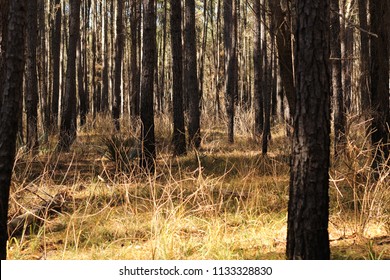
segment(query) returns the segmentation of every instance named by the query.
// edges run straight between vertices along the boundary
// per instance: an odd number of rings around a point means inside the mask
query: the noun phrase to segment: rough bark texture
[[[102,94],[101,109],[103,113],[107,113],[109,109],[109,80],[108,76],[109,66],[109,59],[108,36],[108,3],[107,0],[104,4],[104,15],[102,19],[103,25],[102,23],[103,32],[102,30],[103,41],[102,39],[103,47],[102,45],[103,53],[102,51],[103,59],[102,82]]]
[[[237,88],[237,62],[235,30],[236,26],[235,0],[224,0],[224,40],[226,56],[226,70],[225,93],[225,97],[226,109],[228,120],[228,141],[232,144],[234,141],[234,120],[235,110],[234,112],[235,99]]]
[[[58,130],[58,124],[59,102],[60,80],[60,68],[61,34],[61,28],[62,14],[60,0],[55,0],[55,20],[53,29],[52,42],[53,80],[52,90],[51,117],[52,115],[51,123],[52,129]]]
[[[7,44],[4,64],[6,76],[4,81],[2,105],[0,109],[0,203],[0,259],[6,259],[7,253],[7,242],[8,238],[7,227],[10,185],[15,156],[15,150],[16,136],[18,129],[18,120],[15,116],[19,115],[19,101],[22,97],[24,61],[24,45],[25,35],[24,31],[25,25],[26,5],[26,1],[22,0],[14,0],[9,2],[8,30],[6,44]]]
[[[254,73],[254,100],[255,122],[255,134],[260,136],[263,131],[264,116],[263,109],[263,100],[261,82],[262,73],[261,36],[261,17],[260,0],[255,0],[254,3],[255,25],[254,29],[254,47],[253,51]]]
[[[69,151],[70,147],[76,138],[77,127],[76,94],[76,57],[77,43],[79,39],[80,29],[80,0],[70,0],[70,7],[69,30],[69,45],[67,55],[67,66],[64,97],[64,101],[61,107],[61,120],[59,142],[59,148],[64,151]]]
[[[185,76],[186,78],[184,86],[185,92],[187,90],[189,119],[188,127],[189,141],[190,145],[195,148],[199,148],[201,143],[200,120],[200,112],[199,105],[200,99],[198,86],[197,71],[196,35],[195,26],[195,0],[185,0],[185,31],[184,29],[185,36],[184,40],[185,44],[185,62],[184,67],[186,73]]]
[[[77,78],[78,93],[79,99],[80,123],[80,127],[81,126],[85,125],[88,111],[88,97],[86,93],[83,81],[84,81],[84,71],[87,71],[84,67],[83,59],[86,59],[83,54],[83,50],[82,52],[83,46],[85,49],[85,41],[80,39],[84,37],[80,37],[78,41],[78,48],[77,46],[78,52],[78,57]],[[83,24],[86,24],[84,20]]]
[[[268,43],[266,28],[267,17],[266,14],[266,1],[262,0],[262,23],[263,27],[262,38],[262,43],[264,47],[262,52],[263,70],[262,82],[263,94],[264,123],[263,127],[262,142],[262,154],[265,155],[268,149],[268,140],[270,136],[270,124],[271,102],[271,93],[272,65],[269,58],[268,51],[269,46]],[[270,32],[272,34],[271,29]]]
[[[296,62],[297,100],[294,124],[293,146],[288,211],[287,254],[288,259],[330,259],[328,228],[329,204],[329,197],[328,193],[329,183],[328,171],[329,167],[330,139],[330,86],[329,63],[329,0],[298,0],[297,5]]]
[[[119,121],[122,103],[121,100],[121,80],[122,62],[124,41],[123,26],[122,13],[123,15],[123,1],[119,0],[117,2],[117,8],[116,29],[117,27],[116,34],[116,44],[115,69],[115,73],[114,94],[113,101],[112,114],[116,130],[119,131],[120,127]]]
[[[346,117],[345,112],[343,91],[342,80],[342,73],[341,69],[342,65],[341,60],[341,52],[340,29],[339,4],[339,0],[330,0],[330,49],[332,80],[332,91],[334,103],[333,107],[334,117],[334,131],[335,135],[334,146],[335,155],[337,156],[343,149],[345,144],[345,133]]]
[[[26,72],[25,76],[26,82],[26,90],[25,99],[27,119],[27,127],[26,142],[28,150],[35,150],[38,146],[38,142],[37,121],[38,116],[37,112],[38,102],[38,91],[37,68],[37,29],[37,17],[38,13],[37,4],[37,0],[27,1],[27,22],[26,29],[27,27],[26,37]]]
[[[360,86],[361,94],[361,107],[363,114],[367,114],[370,108],[371,104],[369,90],[370,90],[369,73],[368,74],[369,68],[369,35],[365,32],[360,32],[360,42],[361,50],[360,48],[361,70]],[[364,30],[368,31],[367,6],[367,0],[358,0],[359,14],[359,21],[360,27]]]
[[[140,166],[150,171],[154,170],[156,154],[154,126],[154,81],[156,49],[156,25],[155,2],[154,0],[143,0],[143,43],[142,68],[141,99],[141,124],[142,122],[141,135],[142,151],[140,161]]]
[[[379,36],[377,37],[371,37],[371,97],[373,113],[372,120],[372,129],[371,140],[374,145],[382,145],[383,153],[379,152],[375,153],[375,160],[373,164],[375,168],[384,160],[386,160],[389,155],[389,142],[390,138],[389,134],[390,120],[389,97],[389,68],[388,35],[388,27],[389,7],[388,1],[370,1],[371,27],[371,31]]]
[[[288,103],[291,116],[294,116],[295,112],[296,99],[294,82],[292,53],[291,40],[291,27],[289,23],[288,14],[288,8],[280,3],[284,1],[278,1],[278,4],[275,5],[275,17],[274,17],[276,21],[275,25],[277,28],[276,38],[278,55],[280,68],[280,74],[286,98]]]
[[[5,76],[4,77],[5,71],[5,60],[7,35],[8,21],[7,23],[8,17],[8,6],[9,8],[8,0],[0,0],[0,36],[1,34],[0,41],[0,108],[2,104],[2,100],[3,88]]]
[[[139,107],[140,99],[140,71],[138,65],[139,65],[138,46],[138,25],[141,20],[140,20],[137,2],[139,2],[135,0],[131,2],[131,16],[130,20],[131,34],[131,56],[130,60],[131,66],[131,73],[130,71],[131,79],[131,90],[130,95],[131,99],[130,110],[132,116],[139,116],[140,112],[139,113],[140,105]]]
[[[173,86],[173,134],[172,141],[175,155],[181,155],[186,153],[186,146],[185,131],[183,107],[183,96],[182,98],[183,87],[182,78],[183,80],[182,59],[182,48],[181,23],[182,19],[181,0],[170,0],[171,8],[171,14],[170,18],[171,28],[171,38],[172,58]]]
[[[42,122],[43,134],[43,142],[46,143],[48,142],[48,137],[50,129],[50,111],[51,97],[48,86],[52,80],[50,74],[50,65],[48,53],[50,52],[50,48],[46,45],[47,39],[50,37],[47,33],[48,28],[46,22],[46,16],[48,13],[48,6],[45,1],[38,1],[38,35],[40,40],[38,44],[37,54],[38,60],[38,86],[40,94],[40,113]]]

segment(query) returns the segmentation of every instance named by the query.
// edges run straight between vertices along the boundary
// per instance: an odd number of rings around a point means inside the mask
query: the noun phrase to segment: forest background
[[[1,0],[0,170],[1,198],[1,258],[20,259],[278,259],[291,258],[390,259],[389,100],[389,32],[390,6],[388,1],[362,0],[299,1],[245,0],[143,0],[116,1],[98,0],[13,1]],[[308,233],[312,245],[305,245],[300,234],[293,232],[294,224],[303,229],[303,236],[317,226],[321,234]],[[317,213],[300,225],[300,209],[293,206],[303,204],[302,213]]]

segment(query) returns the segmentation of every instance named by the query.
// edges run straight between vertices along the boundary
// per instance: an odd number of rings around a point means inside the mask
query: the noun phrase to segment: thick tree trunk
[[[37,17],[38,13],[37,0],[29,0],[27,6],[27,10],[26,55],[26,92],[25,96],[27,120],[27,126],[26,143],[29,150],[34,150],[39,147],[38,140],[37,122],[38,120],[38,90],[37,67],[36,51],[37,47]]]
[[[77,128],[76,94],[76,56],[77,44],[79,39],[80,29],[80,1],[76,0],[71,0],[70,3],[69,36],[69,45],[67,53],[67,65],[65,90],[63,99],[64,101],[61,107],[61,120],[59,142],[59,149],[65,151],[69,151],[70,147],[76,138]]]
[[[140,161],[140,166],[151,172],[154,170],[155,166],[156,151],[155,144],[154,121],[154,82],[155,68],[156,46],[156,25],[155,2],[154,0],[143,0],[143,43],[142,66],[141,95],[141,124],[142,122],[141,135],[142,151]]]
[[[183,100],[182,95],[183,89],[182,50],[181,24],[182,18],[181,0],[170,0],[171,10],[171,14],[170,18],[171,28],[171,40],[172,58],[173,88],[173,135],[172,140],[174,151],[174,155],[181,155],[186,153],[186,146],[185,131],[183,107]]]
[[[297,103],[294,124],[293,147],[288,210],[287,255],[288,259],[330,259],[328,228],[329,202],[328,190],[329,186],[329,174],[328,176],[330,145],[330,88],[329,57],[329,0],[297,0],[297,12],[298,16],[296,38],[297,45],[296,52]]]
[[[123,13],[123,1],[118,0],[117,3],[116,34],[116,42],[115,71],[114,95],[113,103],[112,114],[116,130],[119,131],[120,129],[120,123],[119,121],[122,104],[121,97],[121,82],[122,62],[124,42],[123,25],[122,15]]]
[[[388,1],[370,1],[371,27],[371,31],[379,36],[377,37],[371,37],[371,97],[373,113],[371,127],[372,129],[371,140],[374,145],[380,145],[380,148],[384,151],[374,151],[375,155],[375,159],[372,167],[377,168],[382,162],[388,158],[389,154],[389,145],[390,137],[389,133],[390,121],[389,98],[389,61],[388,42],[389,38],[388,27],[389,7]]]
[[[187,80],[185,82],[184,87],[187,93],[189,104],[189,122],[188,126],[189,140],[190,145],[197,149],[200,147],[201,140],[200,123],[200,107],[199,109],[200,99],[198,86],[197,69],[196,37],[195,22],[195,0],[185,0],[185,31],[184,29],[185,36],[184,40],[185,48],[185,62],[184,67],[186,74],[185,76]]]
[[[19,115],[19,101],[22,97],[24,64],[24,48],[25,32],[26,1],[22,0],[13,0],[9,2],[9,10],[7,27],[8,30],[7,34],[5,60],[3,66],[5,67],[4,72],[6,75],[4,80],[2,104],[0,108],[0,207],[0,259],[4,260],[7,256],[7,244],[8,236],[7,227],[9,200],[9,196],[12,171],[14,165],[16,136],[18,129],[18,120],[15,116]]]
[[[289,106],[290,114],[293,117],[295,113],[295,108],[296,100],[294,80],[293,61],[291,41],[291,27],[289,24],[288,8],[284,6],[278,0],[278,4],[275,5],[275,17],[276,23],[274,25],[278,27],[278,31],[276,35],[277,47],[278,54],[279,60],[280,74],[286,98]]]
[[[5,60],[7,40],[8,18],[8,9],[9,5],[8,0],[0,0],[0,30],[1,34],[0,49],[0,107],[1,109],[2,101],[3,88],[5,81]]]

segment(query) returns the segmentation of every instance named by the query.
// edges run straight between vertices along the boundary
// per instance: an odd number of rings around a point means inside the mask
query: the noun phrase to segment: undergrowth
[[[121,133],[114,133],[109,116],[100,116],[81,130],[70,153],[60,154],[55,151],[55,137],[35,156],[25,154],[20,148],[15,165],[10,204],[10,220],[19,215],[33,210],[59,193],[64,195],[64,205],[57,215],[38,217],[45,222],[33,231],[9,239],[8,247],[8,259],[285,259],[285,248],[289,174],[289,159],[290,143],[285,134],[286,128],[282,123],[273,127],[269,155],[261,156],[259,142],[250,129],[250,114],[246,113],[247,122],[237,121],[237,132],[235,144],[228,144],[223,120],[216,125],[214,120],[202,117],[202,148],[198,151],[189,151],[186,156],[174,157],[170,154],[170,117],[164,115],[156,117],[157,160],[155,173],[146,175],[138,167],[136,157],[129,156],[138,145],[135,140],[139,134],[139,123],[136,119],[130,123],[122,122]],[[331,213],[329,227],[333,259],[390,259],[390,223],[389,161],[385,162],[373,177],[371,162],[373,153],[365,135],[363,125],[354,122],[353,134],[348,134],[346,152],[334,161],[330,173]]]

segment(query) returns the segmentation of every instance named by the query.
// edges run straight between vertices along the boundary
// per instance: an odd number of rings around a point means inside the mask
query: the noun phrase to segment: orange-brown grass
[[[236,122],[237,133],[234,144],[227,143],[224,121],[216,121],[202,116],[202,148],[198,151],[189,151],[187,155],[177,158],[170,155],[170,117],[162,115],[156,117],[157,160],[155,174],[146,174],[137,168],[137,160],[129,161],[127,169],[119,168],[117,163],[108,159],[103,138],[114,134],[109,116],[101,116],[79,131],[77,140],[70,153],[61,154],[55,151],[55,137],[43,147],[38,155],[32,157],[19,150],[15,167],[10,204],[10,219],[35,208],[59,192],[66,192],[66,201],[60,213],[50,217],[42,217],[45,222],[32,233],[9,239],[8,247],[8,259],[285,259],[286,231],[289,173],[289,160],[290,142],[285,134],[285,125],[279,124],[273,128],[269,155],[261,156],[259,139],[254,136],[250,128],[253,121],[250,113],[240,112],[246,121]],[[390,235],[388,162],[383,165],[378,181],[368,180],[365,184],[359,176],[368,176],[370,171],[362,157],[371,157],[368,152],[361,156],[352,152],[357,149],[352,146],[350,153],[333,165],[331,172],[331,214],[329,227],[331,240],[332,257],[336,259],[369,259],[390,258],[389,240],[385,238]],[[120,135],[124,138],[139,136],[139,121],[133,119],[131,123],[123,121]],[[348,140],[349,145],[357,145],[356,139],[363,143],[361,133]]]

